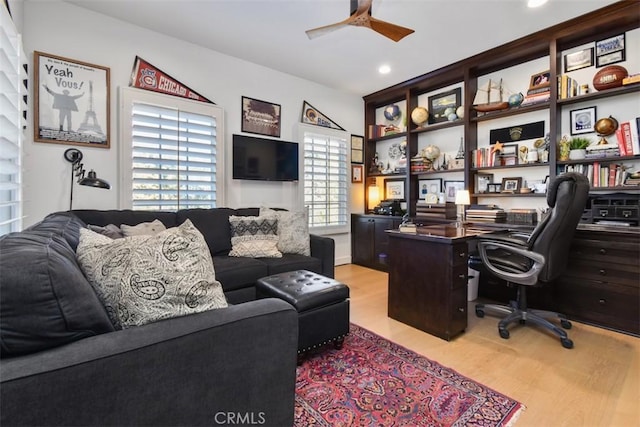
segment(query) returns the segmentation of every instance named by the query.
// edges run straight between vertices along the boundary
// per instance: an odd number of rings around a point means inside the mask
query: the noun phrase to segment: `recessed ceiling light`
[[[528,0],[528,2],[527,4],[529,8],[535,8],[540,6],[546,3],[549,0]]]
[[[388,74],[391,70],[390,66],[388,65],[381,65],[378,70],[380,74]]]

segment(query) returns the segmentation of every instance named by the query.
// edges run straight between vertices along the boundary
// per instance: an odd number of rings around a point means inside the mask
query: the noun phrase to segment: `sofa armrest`
[[[227,424],[233,416],[265,425],[293,425],[298,327],[298,315],[291,305],[276,299],[265,299],[167,320],[84,339],[64,346],[34,354],[2,360],[0,392],[0,425],[203,425]]]
[[[332,238],[311,234],[310,239],[311,256],[318,258],[322,261],[322,274],[327,277],[334,278],[335,272],[335,242]]]

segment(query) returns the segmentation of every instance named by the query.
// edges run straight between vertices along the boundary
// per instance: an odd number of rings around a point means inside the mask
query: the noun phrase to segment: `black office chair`
[[[573,345],[566,332],[547,319],[559,319],[562,328],[571,329],[571,324],[564,315],[548,311],[528,309],[525,290],[529,286],[539,286],[552,281],[562,274],[567,265],[569,248],[574,234],[585,207],[589,191],[589,182],[585,176],[575,173],[566,173],[556,177],[547,191],[547,202],[551,211],[537,226],[530,235],[515,233],[482,236],[478,237],[478,251],[483,264],[488,271],[511,284],[517,285],[517,293],[516,300],[510,302],[509,306],[489,304],[477,304],[475,309],[477,317],[484,317],[485,309],[508,315],[498,323],[498,330],[501,337],[505,339],[509,338],[507,327],[510,323],[518,321],[522,324],[530,323],[544,327],[559,336],[563,347],[570,349]]]

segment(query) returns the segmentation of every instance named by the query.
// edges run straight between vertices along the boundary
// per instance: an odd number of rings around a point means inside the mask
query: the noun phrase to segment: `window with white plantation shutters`
[[[346,133],[310,126],[300,125],[303,137],[304,155],[303,167],[304,173],[303,185],[304,199],[304,205],[308,208],[309,218],[309,227],[316,232],[323,229],[327,232],[348,232],[348,176],[347,137]]]
[[[130,181],[126,185],[129,200],[123,201],[126,207],[128,201],[133,210],[165,210],[174,211],[179,209],[216,207],[220,201],[220,166],[222,113],[219,107],[160,94],[146,94],[134,89],[127,89],[122,92],[132,92],[122,106],[127,110],[128,130],[123,137],[128,139],[127,155],[130,166]]]
[[[21,171],[22,144],[26,122],[26,83],[27,79],[26,68],[26,57],[23,51],[21,39],[5,5],[0,5],[0,156],[0,235],[21,230],[22,226],[22,208]]]

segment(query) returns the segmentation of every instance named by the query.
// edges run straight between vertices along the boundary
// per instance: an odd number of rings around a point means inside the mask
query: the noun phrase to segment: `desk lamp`
[[[70,192],[70,202],[69,209],[72,210],[74,175],[77,179],[78,184],[97,188],[110,189],[111,187],[109,183],[99,178],[94,170],[90,170],[87,177],[85,177],[85,170],[82,162],[83,155],[81,151],[71,147],[64,152],[64,157],[68,162],[72,163],[71,185]]]
[[[457,207],[457,211],[458,221],[461,226],[465,224],[466,220],[465,215],[465,206],[470,204],[470,195],[468,190],[457,190],[455,198],[455,203]]]

